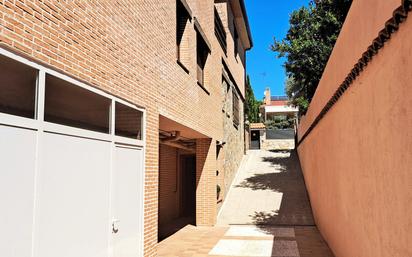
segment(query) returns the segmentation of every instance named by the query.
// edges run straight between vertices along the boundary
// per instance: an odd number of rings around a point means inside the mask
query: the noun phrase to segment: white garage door
[[[31,256],[33,215],[33,207],[35,163],[36,147],[36,131],[0,125],[0,203],[1,207],[0,216],[3,231],[0,235],[0,255],[16,257],[25,256]]]
[[[4,232],[0,234],[0,256],[17,257],[124,257],[143,255],[143,229],[144,139],[142,134],[144,121],[144,111],[116,98],[53,71],[40,66],[0,49],[0,196],[2,228]]]
[[[114,256],[128,257],[139,256],[139,250],[135,245],[139,245],[142,240],[141,233],[138,232],[143,230],[142,224],[135,217],[139,217],[142,206],[139,196],[143,194],[143,189],[140,185],[139,180],[140,182],[139,174],[136,170],[141,171],[141,163],[143,159],[143,153],[141,149],[121,146],[116,146],[115,150],[114,161],[113,190],[113,217],[115,217],[114,223],[115,221],[114,227],[117,232],[113,242],[113,246]]]

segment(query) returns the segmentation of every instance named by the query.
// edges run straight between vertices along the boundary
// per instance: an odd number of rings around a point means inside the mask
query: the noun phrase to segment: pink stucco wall
[[[326,68],[314,97],[310,105],[310,108],[307,113],[302,119],[300,132],[305,131],[310,124],[316,117],[330,97],[345,78],[356,63],[363,53],[376,37],[381,29],[383,29],[385,23],[392,15],[393,10],[400,6],[401,0],[354,0],[351,8],[329,60]]]
[[[298,148],[299,154],[316,221],[322,234],[337,257],[412,257],[412,69],[412,13],[374,58],[346,92]],[[400,5],[401,0],[358,0],[354,2],[307,115],[303,118],[299,128],[299,137],[303,135],[313,120],[339,85],[391,16],[394,9]]]

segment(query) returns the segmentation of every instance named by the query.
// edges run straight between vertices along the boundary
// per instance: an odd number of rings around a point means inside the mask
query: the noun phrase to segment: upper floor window
[[[200,25],[196,19],[194,19],[195,21],[196,35],[196,46],[197,72],[197,77],[198,83],[202,86],[204,86],[205,82],[205,68],[208,56],[211,48],[209,42],[208,42],[204,33],[200,26]]]
[[[239,35],[237,31],[235,21],[233,25],[234,27],[234,54],[235,58],[236,58],[239,52],[238,45],[239,39]]]
[[[215,34],[222,48],[225,53],[227,52],[227,37],[225,29],[222,21],[216,8],[214,10],[214,18],[215,30]]]
[[[232,93],[233,109],[233,122],[236,127],[238,127],[240,123],[240,115],[239,98],[237,94],[236,95],[236,91],[233,87],[232,89]]]
[[[196,38],[197,42],[197,80],[203,87],[204,85],[204,71],[208,55],[208,52],[207,47],[199,33],[197,32]]]
[[[2,55],[0,55],[0,112],[8,114],[20,116],[28,118],[35,118],[37,81],[38,72],[39,71],[29,66]]]
[[[184,69],[188,72],[188,71],[185,65],[187,65],[189,61],[188,59],[189,37],[189,33],[188,28],[190,23],[191,15],[190,10],[187,4],[184,0],[176,0],[176,54],[177,60],[179,64],[183,65]]]

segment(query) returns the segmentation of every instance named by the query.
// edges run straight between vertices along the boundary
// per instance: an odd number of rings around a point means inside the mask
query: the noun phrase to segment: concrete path
[[[174,256],[178,257],[191,256],[226,256],[237,257],[242,256],[265,257],[333,257],[333,255],[315,226],[310,205],[300,167],[298,157],[294,151],[280,151],[274,152],[259,150],[253,150],[248,152],[236,176],[219,214],[216,227],[202,227],[188,226],[160,243],[158,250],[158,256]]]
[[[217,224],[223,226],[241,224],[272,225],[315,225],[298,158],[294,151],[279,151],[273,152],[261,150],[252,150],[247,153],[246,159],[241,168],[236,176],[219,214]]]

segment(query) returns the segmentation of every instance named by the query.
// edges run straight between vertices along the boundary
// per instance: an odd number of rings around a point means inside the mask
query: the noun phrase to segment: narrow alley
[[[329,257],[333,255],[318,231],[315,225],[310,204],[296,151],[276,151],[250,150],[243,160],[238,173],[235,178],[228,194],[226,200],[219,213],[216,227],[197,227],[189,225],[175,234],[159,243],[158,256],[230,256],[283,257],[288,256],[295,257]]]
[[[0,257],[349,257],[412,257],[412,0],[288,0],[266,1],[244,0],[122,0],[112,1],[0,0],[0,201],[3,232],[0,236]]]

